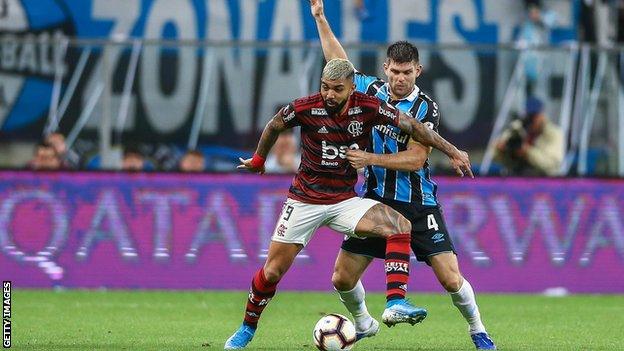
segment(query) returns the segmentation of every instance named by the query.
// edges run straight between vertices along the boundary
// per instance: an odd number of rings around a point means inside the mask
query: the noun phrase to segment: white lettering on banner
[[[255,85],[254,80],[256,69],[256,52],[254,48],[246,47],[234,48],[220,47],[203,49],[204,62],[213,63],[208,68],[205,64],[202,69],[211,71],[206,84],[210,84],[210,92],[208,96],[202,131],[209,134],[219,133],[220,104],[228,102],[231,117],[232,125],[237,133],[249,133],[253,126],[253,102]],[[257,5],[254,1],[240,1],[241,13],[235,14],[242,17],[240,23],[240,36],[236,38],[231,14],[226,0],[206,0],[207,16],[206,38],[210,40],[228,41],[233,40],[252,41],[256,40],[255,33]],[[220,92],[224,90],[228,98],[224,99]]]
[[[153,257],[158,260],[169,260],[172,248],[172,239],[173,232],[172,223],[173,225],[172,208],[173,205],[184,206],[190,204],[190,194],[185,192],[165,193],[147,190],[140,192],[137,196],[137,202],[142,203],[153,204],[154,236],[154,248]]]
[[[90,256],[100,242],[105,239],[109,239],[114,241],[123,259],[134,260],[138,259],[137,251],[132,241],[130,232],[123,216],[124,211],[120,207],[119,202],[116,198],[123,198],[113,190],[103,190],[99,195],[95,204],[96,209],[89,228],[85,234],[76,253],[78,259],[85,260]]]
[[[450,130],[454,132],[459,132],[469,127],[474,121],[479,103],[480,89],[480,66],[474,51],[442,50],[440,55],[445,64],[451,67],[453,72],[459,76],[462,85],[461,94],[457,94],[457,88],[451,77],[434,81],[433,96],[444,97],[444,109],[446,116],[452,116],[452,118],[444,118],[440,121]],[[475,9],[474,1],[464,0],[460,1],[440,2],[440,22],[448,21],[451,28],[450,22],[460,20],[463,25],[475,29],[479,27],[479,23]],[[440,40],[451,43],[461,43],[466,40],[456,32],[451,30],[440,33]]]
[[[220,192],[215,192],[208,195],[206,202],[206,209],[193,239],[191,246],[185,256],[189,263],[195,262],[202,247],[213,240],[221,240],[229,252],[229,257],[234,261],[247,261],[248,256],[238,236],[239,231],[235,220],[238,216],[232,212],[231,204],[236,203],[228,194]],[[217,227],[216,231],[213,227]]]
[[[310,93],[309,87],[301,87],[302,76],[306,71],[306,63],[310,58],[321,57],[318,50],[311,50],[301,47],[294,47],[287,50],[275,49],[269,50],[267,56],[265,78],[262,82],[261,95],[259,105],[257,127],[260,131],[275,113],[276,108],[285,102]],[[304,41],[303,31],[302,10],[309,11],[309,7],[303,10],[300,6],[309,6],[307,2],[297,1],[275,1],[271,35],[271,41]],[[285,60],[289,63],[287,70],[284,65]]]
[[[389,42],[404,40],[408,37],[407,29],[409,24],[414,22],[419,24],[432,23],[436,20],[432,16],[433,14],[431,0],[394,0],[388,2],[389,9],[388,10]],[[418,9],[418,11],[410,11],[405,9]]]
[[[447,226],[452,239],[457,243],[456,248],[463,247],[463,251],[467,253],[475,265],[480,266],[489,266],[491,263],[491,259],[479,244],[477,237],[480,231],[487,222],[488,218],[486,203],[478,196],[469,194],[460,194],[447,197],[442,197],[441,201],[444,205],[444,212]]]
[[[52,79],[54,62],[57,55],[61,54],[61,47],[58,45],[51,45],[51,41],[59,42],[64,36],[63,32],[59,30],[54,30],[52,40],[50,32],[43,32],[36,34],[32,33],[28,33],[21,35],[17,35],[10,33],[3,33],[0,37],[0,66],[3,70],[16,72],[26,74],[45,76]],[[67,70],[67,66],[65,62],[61,62],[61,72],[64,74]]]
[[[611,196],[604,196],[596,207],[597,220],[593,221],[593,225],[589,231],[590,235],[586,244],[579,262],[581,266],[586,266],[590,264],[597,250],[606,248],[609,242],[623,261],[624,259],[624,224],[622,221],[622,213],[618,205],[618,198]],[[606,233],[610,233],[610,238],[607,237]]]
[[[140,81],[142,89],[143,105],[146,111],[147,120],[160,131],[166,133],[173,132],[184,124],[194,107],[194,102],[197,72],[197,49],[193,46],[182,46],[173,50],[178,58],[178,64],[168,68],[175,75],[174,86],[171,92],[163,92],[161,82],[163,69],[162,50],[160,46],[149,45],[144,47],[141,57],[141,68]],[[187,0],[180,0],[176,1],[175,11],[171,11],[171,3],[167,0],[156,0],[152,4],[147,20],[145,32],[145,38],[161,38],[164,27],[169,24],[174,24],[177,32],[177,38],[196,39],[197,26],[195,12],[192,4]]]
[[[40,268],[53,280],[61,279],[63,276],[63,270],[52,260],[58,256],[66,241],[69,229],[68,218],[65,208],[55,195],[47,191],[34,189],[12,192],[7,196],[2,198],[3,202],[0,208],[0,242],[2,245],[2,250],[10,257],[20,262],[31,262],[35,264]],[[18,230],[12,233],[11,224],[15,216],[15,210],[19,205],[28,202],[34,202],[39,205],[43,204],[49,210],[51,227],[51,238],[47,241],[47,245],[34,255],[29,254],[23,251],[18,247],[13,239],[17,234]]]
[[[572,246],[579,229],[578,222],[580,217],[585,211],[586,203],[583,198],[578,198],[571,207],[566,225],[562,225],[559,221],[555,207],[550,197],[537,195],[532,202],[527,214],[527,223],[520,238],[515,232],[522,227],[519,223],[515,223],[512,206],[513,202],[508,196],[497,196],[491,199],[491,205],[498,223],[500,232],[508,247],[509,258],[514,263],[519,264],[523,262],[535,232],[541,233],[553,264],[563,265],[571,252]],[[556,233],[565,232],[562,242],[558,237]]]
[[[138,259],[139,252],[149,258],[152,241],[155,254],[166,252],[174,262],[172,247],[184,245],[186,264],[193,265],[205,261],[199,258],[202,251],[225,250],[231,262],[249,263],[248,250],[253,250],[253,262],[264,260],[286,190],[275,191],[269,183],[251,194],[241,194],[236,186],[213,186],[196,190],[189,187],[177,188],[173,191],[163,191],[162,183],[153,183],[136,190],[131,186],[97,185],[95,190],[81,192],[75,186],[64,187],[68,183],[50,181],[50,185],[42,186],[57,190],[25,189],[13,184],[3,187],[0,193],[0,248],[6,259],[36,265],[52,280],[62,279],[66,268],[58,266],[55,260],[66,262],[73,268],[74,261],[87,260],[99,249],[101,254],[112,242],[125,260]],[[553,187],[515,197],[509,194],[497,182],[498,192],[490,191],[492,183],[487,182],[487,190],[481,187],[468,191],[460,187],[448,190],[451,195],[442,198],[447,225],[458,250],[464,252],[475,266],[499,265],[509,268],[509,262],[521,267],[550,260],[548,267],[591,266],[595,262],[601,266],[616,254],[619,262],[624,262],[624,221],[621,217],[624,204],[619,193],[604,185],[599,192],[575,193],[564,197]],[[32,226],[49,228],[50,232],[41,249],[28,253],[19,243],[38,241],[39,237],[25,237]],[[297,262],[312,262],[312,258],[302,250]],[[340,158],[340,145],[335,150],[335,160]],[[154,225],[137,225],[151,220],[154,215]],[[181,221],[192,226],[176,226],[174,221]],[[69,219],[77,226],[70,230]],[[131,266],[134,262],[122,262]],[[64,249],[66,254],[60,259]]]
[[[112,39],[124,39],[130,37],[133,27],[141,14],[141,0],[92,0],[91,15],[94,21],[105,21],[113,24],[110,33],[107,35]],[[102,52],[102,56],[94,62],[91,72],[95,72],[88,76],[82,95],[82,106],[86,105],[88,100],[93,93],[98,83],[107,79],[113,79],[113,76],[119,66],[122,52],[126,47],[119,45],[110,45]],[[136,102],[136,94],[130,94],[130,101],[126,123],[123,127],[124,130],[134,129],[136,116],[135,112]],[[121,102],[121,93],[112,91],[112,84],[104,89],[110,89],[110,107],[114,117],[116,116]],[[98,129],[101,124],[101,107],[94,109],[93,117],[89,119],[85,129]],[[104,63],[103,56],[106,55],[106,64],[110,76],[104,77],[102,73]],[[136,89],[141,93],[145,87],[141,87],[141,89]],[[139,84],[135,84],[135,88]]]

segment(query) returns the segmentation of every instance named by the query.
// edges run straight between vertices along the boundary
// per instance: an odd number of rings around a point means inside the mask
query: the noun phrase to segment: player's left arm
[[[410,140],[407,146],[406,150],[391,154],[379,154],[366,152],[358,149],[354,150],[348,150],[346,154],[347,158],[353,167],[357,169],[365,167],[370,165],[375,166],[379,166],[387,169],[400,171],[411,172],[422,168],[428,157],[431,148],[423,145],[415,141]]]

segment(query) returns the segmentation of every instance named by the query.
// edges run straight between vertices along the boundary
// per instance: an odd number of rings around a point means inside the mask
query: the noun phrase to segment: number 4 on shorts
[[[427,225],[428,229],[433,229],[437,231],[439,230],[439,227],[433,214],[429,214],[427,217]]]

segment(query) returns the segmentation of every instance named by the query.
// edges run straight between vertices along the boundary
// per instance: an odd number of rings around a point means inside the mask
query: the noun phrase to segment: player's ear
[[[423,70],[423,66],[418,62],[416,62],[415,65],[415,77],[417,78],[421,75]]]

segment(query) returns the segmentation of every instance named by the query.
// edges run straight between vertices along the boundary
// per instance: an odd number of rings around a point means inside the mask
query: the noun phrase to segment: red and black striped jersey
[[[387,124],[398,126],[400,110],[374,97],[356,91],[350,96],[343,114],[328,114],[320,93],[294,100],[280,111],[283,120],[288,128],[301,126],[301,144],[302,154],[300,166],[289,191],[289,197],[302,202],[317,204],[334,204],[357,195],[354,188],[357,181],[357,172],[346,159],[346,150],[351,149],[366,149],[370,140],[370,134],[374,126]]]

